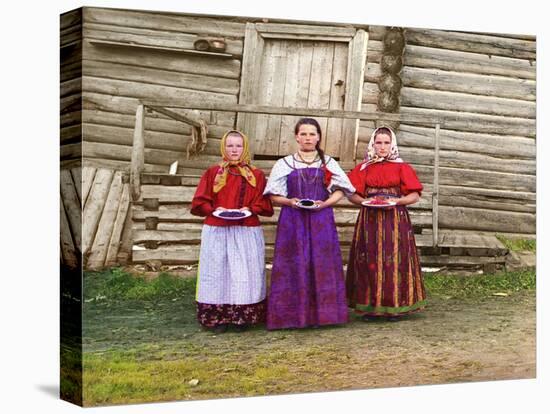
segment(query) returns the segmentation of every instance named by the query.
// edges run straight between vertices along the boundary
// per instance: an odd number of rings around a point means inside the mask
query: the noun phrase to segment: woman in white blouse
[[[311,118],[301,118],[295,126],[295,135],[298,146],[298,151],[277,161],[272,170],[264,194],[269,194],[274,204],[282,206],[277,229],[270,288],[268,296],[267,329],[295,328],[346,323],[348,316],[341,254],[332,206],[344,196],[353,194],[355,190],[345,173],[334,159],[324,154],[320,147],[322,135],[318,122]]]

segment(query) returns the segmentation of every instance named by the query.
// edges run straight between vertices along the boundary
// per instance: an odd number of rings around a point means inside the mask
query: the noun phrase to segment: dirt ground
[[[84,306],[84,354],[103,354],[118,350],[146,349],[137,356],[144,361],[152,348],[157,358],[161,350],[167,359],[192,359],[200,361],[221,358],[223,365],[215,368],[221,373],[256,364],[266,369],[280,367],[280,377],[265,375],[265,381],[260,388],[206,391],[210,378],[200,378],[204,390],[174,396],[178,399],[208,398],[230,396],[355,389],[496,380],[532,378],[536,377],[536,307],[534,291],[520,291],[505,297],[492,296],[464,301],[445,297],[429,298],[429,306],[422,312],[411,315],[399,322],[364,322],[351,314],[348,325],[315,329],[266,331],[262,325],[243,333],[229,332],[217,335],[201,329],[196,322],[192,300],[186,299],[154,303],[138,302],[115,304],[90,303]]]

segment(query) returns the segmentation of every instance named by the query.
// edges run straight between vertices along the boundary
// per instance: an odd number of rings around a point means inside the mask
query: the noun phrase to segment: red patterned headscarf
[[[362,170],[371,164],[384,161],[394,162],[398,163],[402,163],[403,161],[399,156],[399,152],[397,144],[396,136],[393,130],[386,126],[382,126],[375,129],[372,134],[370,139],[366,153],[360,170]],[[375,138],[382,128],[390,132],[391,140],[391,147],[389,153],[386,157],[381,157],[376,154],[374,147]]]

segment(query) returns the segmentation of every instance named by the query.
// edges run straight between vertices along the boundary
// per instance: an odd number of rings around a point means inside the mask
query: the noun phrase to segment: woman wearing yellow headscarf
[[[265,243],[258,215],[267,216],[273,215],[273,208],[268,197],[263,196],[266,180],[264,173],[250,164],[250,156],[247,137],[239,131],[231,130],[224,135],[221,141],[222,162],[207,169],[200,181],[192,201],[191,214],[205,217],[202,234],[196,297],[197,305],[197,315],[200,325],[224,333],[231,324],[238,331],[243,331],[249,325],[265,321],[265,302],[266,292],[264,250]]]

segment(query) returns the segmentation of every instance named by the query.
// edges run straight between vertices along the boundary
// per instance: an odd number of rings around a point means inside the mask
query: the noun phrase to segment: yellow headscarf
[[[256,178],[252,171],[256,168],[250,165],[249,139],[241,132],[236,130],[228,130],[221,139],[220,148],[223,160],[219,165],[219,168],[215,177],[213,190],[215,194],[220,191],[226,184],[230,166],[236,166],[242,177],[243,176],[252,187],[256,187]],[[235,161],[230,161],[225,149],[227,137],[231,134],[239,134],[243,139],[243,151],[239,159]]]

